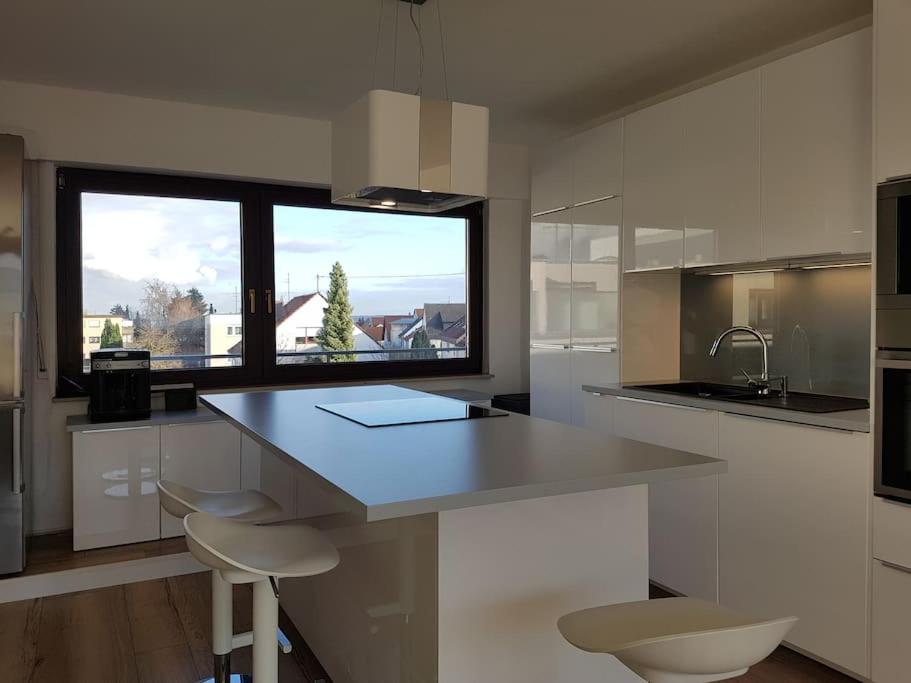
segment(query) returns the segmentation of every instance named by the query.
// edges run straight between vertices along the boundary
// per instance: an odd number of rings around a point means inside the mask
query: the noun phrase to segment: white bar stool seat
[[[253,683],[278,683],[278,654],[274,641],[278,623],[278,588],[277,579],[313,576],[330,571],[339,563],[339,553],[320,531],[303,524],[296,523],[274,526],[255,526],[213,516],[203,512],[194,512],[183,518],[189,550],[198,561],[218,572],[224,580],[232,583],[253,583],[254,598],[253,633]]]
[[[268,522],[277,519],[282,513],[281,505],[265,494],[255,490],[213,491],[200,490],[166,480],[159,480],[157,485],[161,507],[171,515],[181,519],[194,512],[201,512],[249,524]],[[218,571],[211,571],[212,590],[212,624],[213,676],[199,683],[249,683],[250,676],[231,673],[231,653],[234,648],[249,645],[252,641],[252,633],[233,634],[233,587],[221,577]],[[279,629],[276,634],[278,643],[286,653],[291,651],[291,644]]]
[[[205,491],[181,485],[171,481],[161,480],[157,483],[161,506],[170,514],[181,519],[193,512],[205,512],[218,517],[249,523],[261,523],[274,520],[282,514],[282,509],[277,502],[262,492],[255,490],[217,491]]]
[[[558,629],[565,639],[573,645],[587,652],[611,654],[634,672],[650,683],[706,683],[728,679],[744,674],[750,667],[766,658],[777,646],[797,621],[796,616],[770,620],[758,620],[742,615],[715,603],[697,599],[680,597],[623,603],[582,610],[565,615],[558,620]]]

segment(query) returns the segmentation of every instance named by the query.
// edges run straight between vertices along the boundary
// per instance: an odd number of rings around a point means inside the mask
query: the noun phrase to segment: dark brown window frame
[[[57,396],[82,396],[85,379],[82,369],[81,193],[90,192],[236,201],[242,206],[242,284],[244,291],[256,290],[256,312],[245,302],[242,323],[244,330],[244,365],[237,367],[153,371],[154,384],[193,382],[200,389],[341,382],[389,380],[481,374],[484,367],[483,300],[485,219],[483,201],[436,215],[463,218],[468,222],[467,268],[469,345],[467,357],[453,359],[276,365],[274,315],[266,310],[264,289],[274,289],[273,257],[273,206],[278,205],[377,213],[381,211],[331,204],[329,190],[195,177],[66,167],[57,169],[57,219],[56,265],[57,269]],[[403,212],[420,217],[426,214]]]

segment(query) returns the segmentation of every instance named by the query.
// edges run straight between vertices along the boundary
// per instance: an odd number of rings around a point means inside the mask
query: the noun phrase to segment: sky
[[[274,217],[276,299],[316,292],[318,274],[320,290],[325,294],[332,264],[339,260],[349,278],[350,299],[356,315],[405,314],[427,303],[465,302],[466,225],[464,219],[277,206]],[[243,298],[240,271],[240,206],[237,202],[90,193],[82,194],[83,306],[86,313],[106,313],[116,304],[137,308],[146,279],[159,278],[184,291],[196,286],[220,313],[233,313]]]

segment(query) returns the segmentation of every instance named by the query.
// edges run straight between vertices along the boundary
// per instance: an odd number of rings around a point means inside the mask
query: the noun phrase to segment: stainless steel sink
[[[717,384],[704,382],[680,382],[678,383],[634,385],[625,385],[625,388],[687,396],[802,412],[825,413],[865,409],[869,408],[869,401],[862,399],[797,392],[790,392],[783,398],[777,390],[764,396],[745,386]]]

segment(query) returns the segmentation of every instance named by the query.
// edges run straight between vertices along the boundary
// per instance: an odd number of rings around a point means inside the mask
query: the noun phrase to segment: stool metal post
[[[259,634],[275,634],[278,624],[278,598],[269,580],[262,580],[253,584],[253,680],[257,683],[278,683],[278,652],[273,637],[260,638]]]

